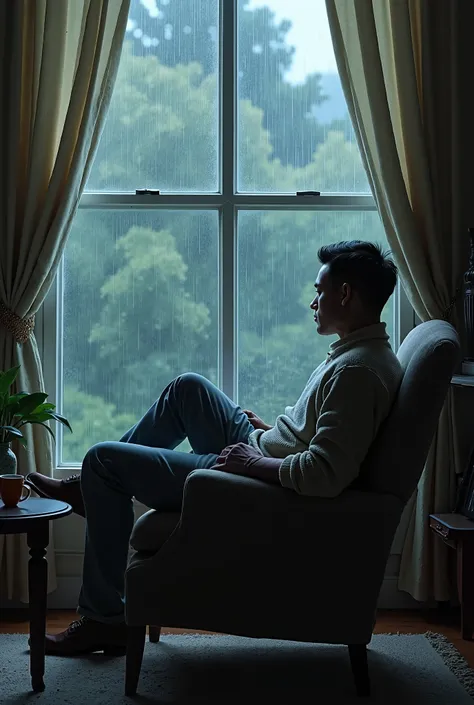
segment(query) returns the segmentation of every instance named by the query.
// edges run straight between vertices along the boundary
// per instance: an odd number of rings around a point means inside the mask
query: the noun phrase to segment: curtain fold
[[[470,71],[466,62],[470,40],[464,27],[472,26],[473,4],[450,0],[326,0],[329,21],[340,76],[354,128],[373,194],[408,297],[421,320],[451,317],[457,323],[454,299],[462,284],[462,273],[466,269],[468,248],[467,227],[474,222],[473,200],[465,181],[470,178],[473,134],[462,107],[468,105]],[[452,397],[449,393],[420,483],[409,504],[410,520],[402,554],[399,586],[418,600],[448,600],[451,595],[447,548],[431,535],[428,524],[428,513],[453,510],[455,494],[455,465],[452,420]]]
[[[21,364],[16,388],[28,391],[45,391],[41,360],[33,330],[34,318],[54,280],[76,209],[88,175],[104,121],[116,75],[127,21],[130,0],[16,0],[0,4],[0,181],[0,371]],[[0,582],[7,598],[28,601],[26,564],[28,556],[25,538],[21,536],[1,536],[0,541]],[[21,474],[36,471],[51,476],[53,471],[53,450],[49,435],[39,426],[25,426],[28,450],[15,445]],[[56,587],[51,546],[49,554],[49,591]]]

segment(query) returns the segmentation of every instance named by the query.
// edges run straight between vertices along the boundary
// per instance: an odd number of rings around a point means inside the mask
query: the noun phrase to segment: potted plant
[[[55,420],[68,427],[72,433],[72,429],[67,419],[54,411],[55,405],[51,403],[46,403],[47,394],[40,392],[31,393],[21,392],[10,396],[10,388],[19,373],[20,365],[0,373],[0,474],[16,473],[17,465],[17,459],[11,448],[11,442],[16,438],[26,449],[27,441],[21,430],[25,424],[38,424],[43,426],[51,435],[55,441],[54,433],[45,422],[51,420]]]

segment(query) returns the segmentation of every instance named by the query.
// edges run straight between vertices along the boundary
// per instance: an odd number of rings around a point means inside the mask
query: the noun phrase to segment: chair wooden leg
[[[146,636],[146,626],[129,626],[128,631],[126,661],[125,695],[130,696],[136,694],[142,662]]]
[[[158,643],[160,639],[161,627],[156,625],[149,625],[149,641],[152,643]]]
[[[357,695],[360,697],[366,697],[370,696],[370,681],[368,669],[367,652],[366,644],[353,644],[348,646],[351,664]]]

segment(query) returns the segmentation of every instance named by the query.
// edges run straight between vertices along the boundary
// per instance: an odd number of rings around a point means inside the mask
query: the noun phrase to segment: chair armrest
[[[257,518],[268,513],[281,519],[282,514],[296,513],[309,515],[315,520],[324,517],[325,522],[328,516],[338,516],[339,520],[349,516],[372,521],[389,513],[400,514],[403,508],[401,501],[395,496],[364,491],[347,489],[336,498],[324,498],[300,495],[290,489],[251,478],[231,474],[219,471],[202,469],[193,471],[187,478],[184,489],[181,523],[184,528],[190,523],[195,529],[197,520],[202,521],[205,516],[220,516],[224,520],[231,517],[230,523],[234,524],[237,516],[242,521],[244,515],[253,515]]]
[[[174,550],[174,541],[195,549],[197,555],[212,550],[228,557],[229,561],[245,552],[268,556],[278,548],[279,553],[292,561],[310,552],[322,555],[328,551],[341,552],[347,556],[353,551],[360,553],[360,547],[364,545],[369,563],[371,552],[388,556],[403,507],[401,500],[394,496],[348,489],[335,498],[323,498],[298,495],[292,490],[258,480],[212,470],[197,470],[190,473],[185,484],[181,518],[168,548]]]

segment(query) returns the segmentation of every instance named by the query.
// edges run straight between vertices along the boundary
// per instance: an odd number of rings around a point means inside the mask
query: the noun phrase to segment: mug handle
[[[26,489],[27,493],[25,497],[22,496],[19,500],[19,502],[27,500],[30,497],[31,493],[31,488],[27,485],[23,485],[22,490],[22,494],[24,489],[25,491]]]

